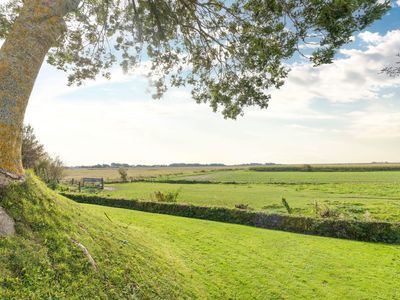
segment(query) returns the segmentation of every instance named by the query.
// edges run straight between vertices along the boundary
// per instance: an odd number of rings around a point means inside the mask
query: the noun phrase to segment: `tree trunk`
[[[0,185],[8,180],[21,180],[25,174],[22,166],[21,151],[22,131],[26,107],[36,78],[47,53],[62,33],[65,27],[63,16],[57,9],[61,5],[51,1],[27,0],[6,39],[0,50],[0,178]]]

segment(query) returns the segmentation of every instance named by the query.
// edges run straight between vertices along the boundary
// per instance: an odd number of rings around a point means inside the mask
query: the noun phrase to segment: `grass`
[[[225,167],[158,167],[136,167],[134,168],[127,168],[128,178],[138,179],[145,178],[155,178],[159,176],[175,175],[194,174],[207,171],[214,170],[219,170],[227,168]],[[72,179],[79,180],[84,177],[92,177],[103,178],[107,181],[116,181],[120,180],[120,176],[118,172],[118,168],[66,168],[65,173],[65,180],[69,181]]]
[[[187,176],[194,175],[202,178],[205,172],[215,171],[217,173],[212,173],[211,178],[207,173],[205,178],[210,178],[214,181],[213,177],[216,176],[219,182],[218,178],[221,174],[217,171],[222,171],[224,176],[227,176],[229,182],[230,173],[225,170],[237,170],[232,173],[234,178],[249,182],[249,180],[253,180],[258,183],[262,182],[266,183],[284,179],[288,180],[288,174],[292,174],[292,180],[297,182],[303,178],[308,178],[315,181],[315,176],[310,176],[310,172],[301,172],[302,174],[293,174],[296,172],[286,172],[282,175],[276,174],[270,174],[273,172],[253,172],[249,171],[249,167],[241,166],[222,166],[220,167],[143,167],[127,168],[128,178],[138,179],[143,178],[156,178],[160,176],[169,176],[180,175]],[[67,181],[72,179],[79,180],[84,177],[101,177],[108,181],[115,181],[120,179],[118,168],[67,168],[65,173]],[[319,165],[310,165],[316,169],[323,168],[356,169],[361,168],[365,170],[373,171],[377,168],[381,168],[396,169],[400,168],[400,164],[329,164]],[[273,165],[260,167],[267,169],[271,168],[273,169],[288,168],[301,169],[305,165]],[[348,179],[352,179],[351,175],[345,175]],[[237,176],[245,176],[241,179]],[[327,179],[332,178],[329,174]],[[251,173],[250,177],[245,175]],[[321,178],[318,174],[316,178]],[[335,174],[333,178],[337,177]],[[257,173],[258,175],[253,174]]]
[[[400,247],[375,244],[370,244],[325,238],[314,237],[213,222],[151,214],[97,206],[85,205],[85,209],[100,215],[106,211],[112,221],[126,225],[129,231],[144,232],[154,237],[160,247],[165,248],[181,259],[184,265],[190,270],[187,281],[192,283],[200,299],[387,299],[400,297],[400,272],[398,268],[398,259],[400,259]]]
[[[232,208],[239,204],[246,204],[253,209],[276,213],[286,213],[287,209],[282,204],[282,197],[287,200],[294,215],[315,216],[315,202],[323,206],[327,206],[336,210],[340,217],[362,220],[379,220],[395,222],[400,222],[400,171],[324,172],[259,172],[246,169],[226,170],[212,170],[195,172],[187,169],[188,173],[178,174],[167,174],[159,173],[153,183],[134,183],[110,185],[111,191],[105,191],[101,195],[131,199],[153,200],[155,192],[171,193],[180,190],[178,202],[204,206],[220,206]],[[217,183],[236,182],[240,185],[206,184],[170,184],[159,182],[163,180],[174,181],[193,181]],[[354,166],[366,168],[372,168],[380,165],[345,165],[344,167]],[[395,168],[399,165],[387,165]]]
[[[400,297],[400,273],[398,266],[400,255],[400,246],[363,243],[343,240],[301,235],[229,224],[160,215],[98,206],[76,204],[48,190],[34,177],[22,185],[13,186],[1,191],[0,203],[17,221],[18,236],[0,239],[0,299],[236,299],[395,299]],[[86,246],[99,266],[99,272],[94,271],[81,251],[70,240],[75,239]]]
[[[169,179],[201,181],[224,182],[255,183],[273,183],[296,184],[311,184],[334,183],[400,183],[400,171],[380,171],[358,172],[259,172],[247,170],[233,170],[231,171],[218,171],[196,174],[173,176],[169,177]]]
[[[99,195],[115,198],[155,200],[154,193],[158,191],[165,193],[175,192],[179,190],[178,203],[188,203],[203,206],[214,206],[234,208],[237,204],[247,204],[252,208],[256,210],[278,213],[286,213],[287,210],[282,203],[282,198],[286,199],[292,209],[292,214],[297,215],[315,216],[314,206],[316,201],[321,205],[325,204],[337,210],[346,218],[365,219],[365,218],[398,222],[400,218],[400,198],[386,198],[379,196],[352,194],[346,194],[349,190],[344,189],[342,193],[336,192],[338,187],[334,185],[319,185],[249,184],[234,185],[230,184],[172,184],[152,182],[136,182],[138,183],[115,184],[106,186],[109,190],[101,191]]]
[[[150,233],[143,230],[138,231],[126,229],[118,223],[110,223],[103,213],[84,211],[83,207],[52,192],[35,179],[29,179],[25,184],[12,187],[1,191],[0,205],[6,208],[17,221],[17,237],[0,238],[0,299],[170,299],[175,299],[180,296],[191,298],[197,294],[186,278],[190,272],[174,254],[167,248],[160,247],[156,238]],[[93,270],[80,249],[71,240],[76,240],[87,247],[99,266],[99,273]]]
[[[252,170],[264,172],[294,171],[324,171],[328,172],[337,171],[349,172],[358,171],[363,171],[367,172],[372,171],[400,171],[400,163],[389,163],[357,163],[323,164],[305,164],[283,165],[275,165],[253,166],[248,169]]]

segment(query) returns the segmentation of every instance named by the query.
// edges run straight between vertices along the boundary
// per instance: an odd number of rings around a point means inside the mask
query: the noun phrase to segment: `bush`
[[[123,182],[127,182],[127,178],[128,174],[127,175],[127,170],[123,168],[119,168],[118,171],[119,174],[122,181]]]
[[[314,209],[317,216],[323,218],[335,218],[339,217],[340,214],[339,213],[337,210],[333,209],[326,205],[320,205],[316,200],[314,203]]]
[[[307,172],[311,172],[313,169],[311,165],[307,164],[306,164],[302,166],[301,169],[303,171]]]
[[[250,209],[251,211],[251,206],[250,208],[248,204],[244,204],[240,203],[238,204],[237,205],[236,203],[235,208],[240,209],[246,210]]]
[[[53,158],[48,156],[38,162],[35,168],[35,172],[50,188],[55,189],[59,183],[65,176],[64,172],[65,170],[63,163],[59,157]]]
[[[178,189],[178,190],[174,192],[170,192],[162,193],[161,191],[157,191],[153,194],[157,202],[177,202],[177,199],[180,193],[181,189]],[[152,196],[151,198],[153,198]]]
[[[23,129],[22,140],[22,146],[21,151],[23,167],[26,169],[34,169],[35,173],[52,189],[56,189],[60,181],[64,176],[64,167],[63,163],[59,157],[52,158],[45,150],[43,145],[39,141],[35,135],[33,127],[29,125],[25,125]]]

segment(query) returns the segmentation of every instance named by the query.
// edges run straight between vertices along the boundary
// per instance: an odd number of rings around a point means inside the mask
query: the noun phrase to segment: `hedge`
[[[112,207],[136,210],[153,213],[158,213],[184,217],[201,219],[253,226],[262,228],[286,231],[305,234],[347,239],[370,242],[379,242],[396,244],[400,244],[400,223],[378,222],[371,222],[351,220],[335,219],[325,219],[277,214],[268,214],[268,213],[218,207],[207,207],[185,204],[119,199],[100,197],[96,195],[62,193],[60,194],[80,203],[93,204]]]

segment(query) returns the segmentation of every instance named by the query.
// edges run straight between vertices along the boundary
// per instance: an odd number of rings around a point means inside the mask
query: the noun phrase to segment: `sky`
[[[116,162],[134,164],[167,164],[175,162],[221,163],[230,164],[258,162],[293,163],[326,163],[388,161],[400,162],[400,78],[392,79],[380,73],[381,69],[395,60],[400,48],[400,0],[393,2],[393,8],[385,17],[354,37],[354,41],[342,49],[333,64],[314,68],[304,60],[298,59],[291,63],[291,72],[283,88],[273,92],[268,110],[254,108],[247,109],[244,116],[234,120],[227,120],[204,104],[196,104],[191,98],[189,88],[170,89],[161,100],[153,100],[148,92],[148,82],[139,72],[135,75],[124,75],[118,68],[113,72],[111,81],[100,79],[93,82],[88,82],[82,87],[67,87],[67,76],[49,65],[43,65],[32,94],[26,115],[26,122],[33,126],[39,139],[51,154],[60,156],[68,166]]]

